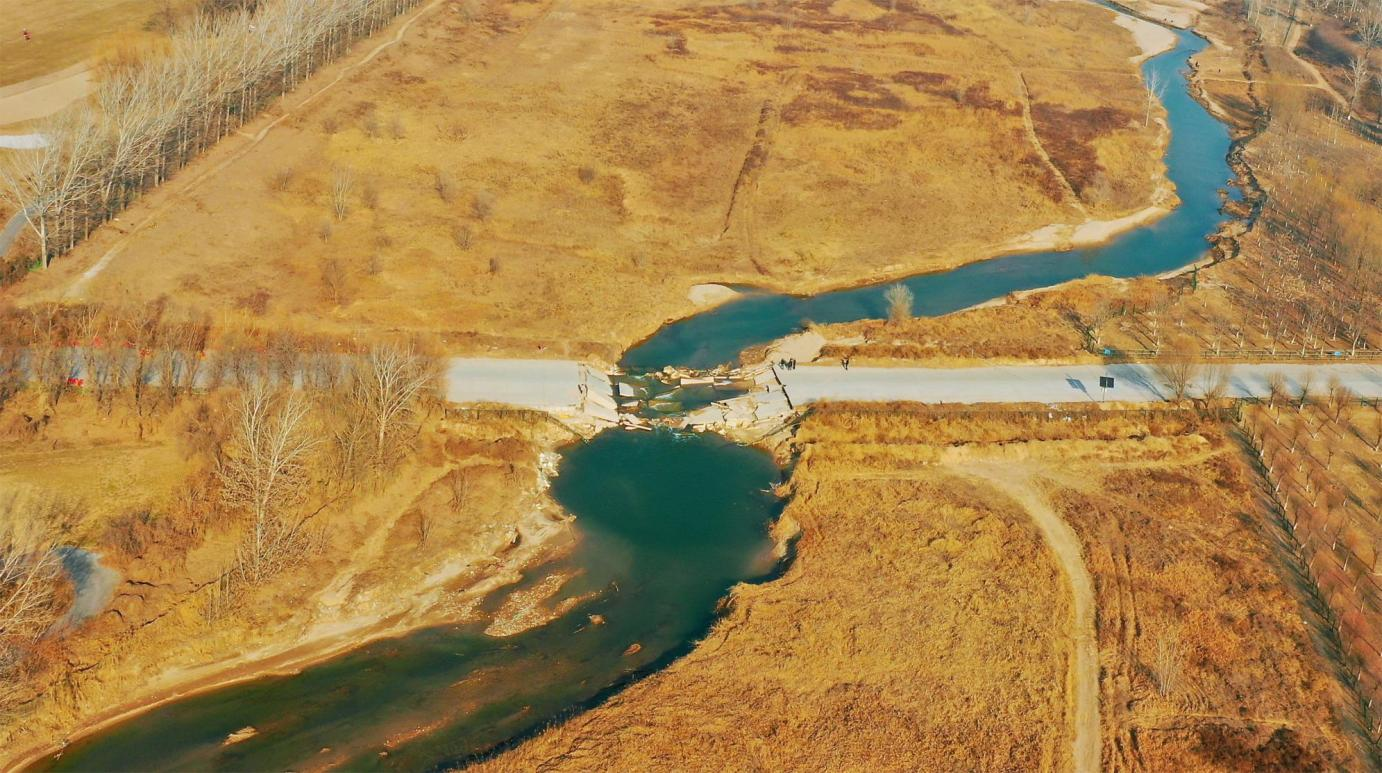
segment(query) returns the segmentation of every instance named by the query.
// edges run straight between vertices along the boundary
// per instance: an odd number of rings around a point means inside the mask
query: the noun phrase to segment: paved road
[[[934,368],[887,368],[807,366],[778,373],[795,405],[823,400],[904,401],[959,403],[1056,402],[1100,401],[1099,376],[1109,375],[1115,378],[1115,387],[1107,392],[1106,399],[1133,402],[1158,402],[1166,400],[1170,391],[1151,366],[1132,364],[1111,365],[1013,366],[950,369]],[[1332,375],[1359,395],[1370,398],[1382,397],[1382,366],[1340,363],[1315,365],[1271,364],[1236,365],[1229,374],[1229,397],[1261,397],[1267,395],[1270,374],[1281,372],[1293,393],[1309,378],[1313,391],[1322,393]]]
[[[0,258],[4,257],[14,242],[23,231],[27,224],[21,212],[16,212],[8,221],[0,232]]]
[[[581,402],[580,386],[584,377],[584,367],[580,362],[563,360],[481,359],[456,358],[449,361],[446,369],[444,389],[447,400],[454,403],[492,402],[539,409],[555,409],[575,406]]]
[[[777,373],[794,405],[826,400],[899,401],[970,404],[1022,402],[1059,403],[1100,400],[1099,376],[1112,375],[1116,386],[1107,392],[1106,399],[1130,402],[1162,402],[1170,392],[1150,365],[1122,364],[1117,365],[1019,366],[968,368],[888,368],[809,366]],[[580,362],[564,360],[455,359],[448,361],[446,395],[451,402],[495,402],[544,409],[571,407],[581,403],[580,384],[591,378]],[[1263,397],[1269,393],[1268,381],[1272,373],[1282,373],[1293,393],[1308,379],[1313,391],[1322,395],[1331,377],[1336,377],[1361,397],[1382,398],[1382,365],[1341,363],[1315,365],[1275,364],[1237,365],[1230,370],[1228,395],[1238,397]],[[597,390],[609,387],[590,381],[588,389]]]

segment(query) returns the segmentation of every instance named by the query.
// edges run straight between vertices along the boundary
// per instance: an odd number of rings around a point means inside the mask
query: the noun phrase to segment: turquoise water
[[[952,312],[1020,290],[1043,287],[1093,274],[1120,277],[1153,275],[1190,264],[1203,255],[1209,246],[1206,239],[1222,222],[1220,193],[1234,175],[1226,160],[1232,143],[1227,128],[1190,96],[1186,73],[1188,59],[1208,44],[1191,32],[1177,31],[1178,47],[1143,63],[1144,75],[1158,74],[1167,87],[1163,99],[1172,133],[1165,157],[1169,177],[1181,198],[1181,205],[1160,221],[1127,233],[1102,246],[1077,250],[1016,254],[901,280],[914,292],[916,314],[932,316]],[[806,322],[835,323],[886,317],[883,291],[889,283],[805,296],[758,293],[664,327],[648,340],[627,351],[620,365],[631,371],[649,371],[671,364],[700,370],[735,361],[742,350],[799,331]]]
[[[269,770],[335,763],[350,769],[426,769],[466,759],[529,732],[684,652],[711,625],[718,602],[736,582],[764,577],[774,568],[767,529],[780,504],[770,492],[780,473],[767,454],[709,435],[608,431],[567,451],[552,489],[556,499],[579,519],[580,545],[572,555],[528,580],[529,585],[552,571],[579,572],[558,598],[599,594],[546,626],[504,639],[483,635],[481,625],[442,626],[371,644],[293,676],[265,678],[181,700],[136,717],[75,745],[38,767],[53,770]],[[227,735],[249,725],[259,734],[231,746],[221,745]],[[603,615],[604,625],[594,625],[589,615]]]

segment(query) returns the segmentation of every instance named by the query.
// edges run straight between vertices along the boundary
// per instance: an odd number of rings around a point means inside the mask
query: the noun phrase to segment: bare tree
[[[76,238],[77,221],[90,216],[79,211],[81,203],[95,188],[94,181],[88,173],[88,169],[97,152],[95,121],[88,107],[62,113],[39,130],[46,140],[42,147],[6,154],[0,166],[0,183],[7,199],[37,239],[42,263],[46,267],[56,253],[67,248]]]
[[[373,347],[352,364],[351,400],[356,416],[371,429],[370,441],[372,462],[376,470],[381,470],[391,463],[405,434],[411,429],[421,399],[435,383],[437,376],[436,364],[433,359],[420,353],[411,345],[380,344]]]
[[[1352,58],[1346,71],[1346,75],[1350,88],[1348,104],[1348,108],[1351,113],[1356,109],[1358,101],[1370,79],[1369,60],[1366,53],[1359,53]]]
[[[308,495],[310,484],[309,463],[319,442],[312,431],[308,406],[301,393],[291,390],[276,391],[262,379],[253,381],[243,393],[238,408],[231,445],[218,467],[222,501],[232,510],[245,514],[250,519],[250,529],[241,548],[241,564],[247,580],[255,584],[292,560],[302,523],[292,516]]]
[[[338,258],[330,257],[322,261],[321,268],[321,281],[327,296],[334,306],[340,306],[344,303],[347,293],[347,275],[343,264]]]
[[[1314,371],[1307,371],[1303,377],[1299,387],[1297,409],[1303,409],[1308,403],[1311,396],[1314,383],[1315,375]]]
[[[1144,111],[1144,127],[1149,126],[1151,114],[1155,106],[1159,104],[1164,94],[1165,85],[1159,72],[1154,70],[1149,73],[1147,80],[1147,88]]]
[[[1345,412],[1351,408],[1357,399],[1355,393],[1345,385],[1335,376],[1330,379],[1327,390],[1328,400],[1334,420],[1339,421]]]
[[[353,170],[347,167],[341,167],[334,170],[332,180],[331,194],[332,210],[337,220],[343,220],[348,216],[350,209],[350,198],[353,192],[355,184],[355,175]]]
[[[1155,645],[1155,662],[1153,667],[1158,693],[1163,697],[1169,696],[1178,686],[1181,674],[1182,662],[1182,653],[1179,637],[1170,632],[1164,632],[1157,637]]]
[[[1102,342],[1101,328],[1114,314],[1114,307],[1108,299],[1103,297],[1094,297],[1085,302],[1072,302],[1063,308],[1065,316],[1075,328],[1084,337],[1086,349],[1097,352]]]
[[[895,324],[899,324],[909,320],[913,317],[914,294],[907,286],[899,283],[889,287],[884,293],[889,321]]]
[[[1172,342],[1170,346],[1158,356],[1154,366],[1157,373],[1171,390],[1174,397],[1178,400],[1186,398],[1201,369],[1199,348],[1191,338],[1179,338]]]
[[[64,503],[12,488],[0,495],[0,675],[4,673],[20,659],[28,647],[48,630],[58,618],[63,580],[60,559],[56,550],[62,526]]]
[[[1221,363],[1209,366],[1206,370],[1203,381],[1203,394],[1205,399],[1212,402],[1221,400],[1227,396],[1232,380],[1232,367]]]
[[[387,20],[413,6],[417,0],[260,0],[230,3],[225,11],[197,16],[173,30],[162,53],[103,70],[92,104],[65,111],[38,130],[49,142],[34,150],[8,154],[0,173],[0,190],[35,234],[44,263],[72,246],[96,225],[127,205],[141,190],[157,185],[202,151],[236,129],[282,93],[292,89],[324,62],[344,54],[352,41],[377,31]]]
[[[1287,391],[1285,376],[1281,372],[1278,371],[1268,374],[1268,403],[1269,407],[1274,407],[1277,400],[1285,398]]]

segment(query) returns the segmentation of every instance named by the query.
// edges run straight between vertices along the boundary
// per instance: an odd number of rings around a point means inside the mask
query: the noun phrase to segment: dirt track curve
[[[1055,556],[1070,585],[1073,611],[1070,633],[1072,644],[1066,687],[1067,710],[1071,725],[1073,752],[1073,768],[1076,773],[1097,773],[1100,769],[1099,661],[1095,625],[1095,596],[1091,577],[1085,565],[1081,543],[1074,531],[1052,507],[1024,470],[1001,464],[971,464],[955,471],[990,484],[1015,500],[1030,514],[1045,542]]]

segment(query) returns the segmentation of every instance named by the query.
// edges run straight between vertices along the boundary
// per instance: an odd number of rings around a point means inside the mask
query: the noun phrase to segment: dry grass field
[[[611,355],[667,320],[695,310],[686,293],[697,282],[740,282],[800,291],[956,264],[989,256],[1014,238],[1047,224],[1116,216],[1147,207],[1161,183],[1159,126],[1143,127],[1144,90],[1131,58],[1139,49],[1106,9],[1075,3],[1032,5],[1009,0],[884,5],[858,0],[778,4],[668,2],[652,6],[617,0],[575,4],[442,2],[426,10],[400,41],[305,107],[299,103],[341,70],[329,70],[283,101],[292,114],[257,144],[234,136],[45,272],[32,274],[11,292],[20,297],[155,298],[164,294],[203,306],[220,318],[250,317],[338,331],[365,328],[436,332],[452,350]],[[75,281],[113,247],[120,251],[92,279]]]
[[[120,400],[108,410],[83,395],[69,395],[54,408],[33,390],[13,398],[0,413],[0,490],[56,499],[71,517],[62,524],[62,542],[91,549],[122,576],[106,609],[70,634],[48,638],[18,672],[0,703],[0,768],[27,750],[71,736],[75,730],[111,712],[147,703],[171,692],[306,660],[389,632],[462,616],[481,589],[517,579],[517,568],[559,544],[558,509],[545,498],[540,456],[568,437],[547,423],[520,418],[449,419],[435,415],[425,422],[413,452],[388,477],[332,497],[306,526],[310,536],[301,561],[257,586],[240,587],[229,597],[222,582],[251,523],[225,508],[212,468],[219,451],[205,429],[226,422],[231,396],[217,393],[157,409],[132,410]]]
[[[1106,770],[1353,770],[1357,759],[1337,715],[1344,700],[1264,540],[1252,472],[1220,424],[1186,412],[1112,413],[1049,419],[1045,410],[1022,414],[944,413],[914,407],[840,404],[820,407],[802,424],[794,441],[800,451],[782,529],[801,528],[794,561],[783,577],[764,585],[737,588],[726,616],[695,650],[672,666],[489,762],[486,769],[639,769],[1060,770],[1071,766],[1073,699],[1082,671],[1071,666],[1074,621],[1069,580],[1036,524],[1051,516],[1078,535],[1078,557],[1094,587],[1099,766]]]
[[[965,310],[937,317],[921,317],[896,322],[874,320],[819,326],[814,328],[829,340],[821,349],[821,356],[830,360],[848,357],[862,365],[892,361],[923,361],[929,366],[964,365],[980,362],[991,364],[1063,361],[1093,356],[1084,348],[1085,338],[1068,321],[1059,309],[1027,303]]]
[[[186,0],[6,0],[4,7],[4,23],[0,33],[0,88],[53,73],[85,60],[100,56],[120,47],[154,40],[190,5]],[[33,39],[25,41],[21,34],[27,28]],[[0,124],[7,123],[0,114]]]

